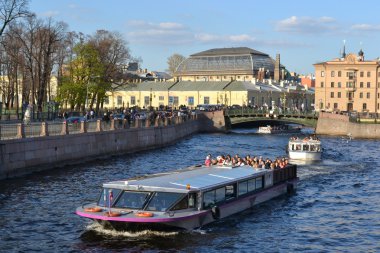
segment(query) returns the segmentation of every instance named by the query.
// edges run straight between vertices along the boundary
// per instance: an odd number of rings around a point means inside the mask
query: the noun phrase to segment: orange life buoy
[[[121,215],[121,213],[117,212],[106,212],[105,215],[109,217],[117,217]]]
[[[91,207],[89,208],[84,208],[84,211],[89,212],[101,212],[103,209],[99,207]]]
[[[154,214],[150,212],[138,212],[134,214],[137,216],[140,217],[153,217]]]

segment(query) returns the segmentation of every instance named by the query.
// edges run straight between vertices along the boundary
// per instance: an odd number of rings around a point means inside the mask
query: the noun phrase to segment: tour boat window
[[[111,207],[115,201],[120,193],[122,191],[119,189],[115,189],[103,188],[102,192],[101,193],[100,197],[98,201],[98,205],[100,206],[104,206],[108,207],[109,205],[110,195],[112,199],[111,202]]]
[[[215,203],[215,191],[213,190],[214,191],[205,192],[203,198],[203,204],[204,208],[212,207]]]
[[[263,181],[262,177],[258,177],[260,178],[256,178],[256,189],[261,189],[263,186]]]
[[[236,196],[235,191],[235,186],[233,185],[227,185],[225,188],[225,199],[227,200],[233,198],[237,197]]]
[[[296,150],[301,150],[301,144],[297,144],[296,146]]]
[[[255,179],[250,179],[252,180],[248,180],[248,192],[251,192],[255,190],[255,184],[256,186]]]
[[[303,151],[309,151],[309,145],[305,144],[303,146]]]
[[[310,151],[316,151],[316,149],[314,145],[310,145]]]
[[[247,190],[248,182],[246,181],[242,181],[244,182],[239,182],[238,187],[238,194],[239,196],[247,193],[248,192]]]
[[[160,192],[155,192],[146,209],[146,210],[153,211],[165,211],[170,207],[178,200],[184,196],[184,194],[180,193]]]
[[[315,145],[316,147],[316,151],[319,152],[320,152],[320,145]]]
[[[216,193],[215,195],[216,199],[215,197],[215,202],[219,202],[225,200],[226,196],[226,192],[225,187],[221,187],[223,188],[216,189],[216,191],[215,191]]]
[[[118,200],[115,205],[115,207],[122,208],[138,209],[142,209],[147,200],[148,200],[151,193],[149,192],[126,191],[124,191]]]
[[[195,206],[195,200],[196,198],[195,193],[190,193],[192,194],[187,195],[174,206],[171,210],[175,211],[176,210],[181,210],[189,208],[194,208]]]

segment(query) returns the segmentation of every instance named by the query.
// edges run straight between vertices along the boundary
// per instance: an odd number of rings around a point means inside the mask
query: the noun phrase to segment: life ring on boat
[[[89,212],[101,212],[103,209],[99,207],[90,207],[88,208],[84,208],[84,211]]]
[[[211,212],[212,216],[215,220],[220,218],[220,210],[218,206],[214,206],[213,208],[212,206]]]
[[[105,212],[105,215],[108,217],[116,217],[121,216],[121,213],[117,212]]]
[[[139,212],[135,213],[136,216],[141,217],[152,217],[155,215],[153,213],[149,212]]]

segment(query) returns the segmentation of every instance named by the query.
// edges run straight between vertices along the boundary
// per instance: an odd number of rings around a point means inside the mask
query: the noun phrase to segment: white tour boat
[[[298,133],[302,130],[300,129],[302,128],[298,127],[287,125],[274,126],[266,125],[268,126],[259,127],[258,133],[265,134],[272,134],[291,133]]]
[[[290,159],[301,160],[305,160],[312,161],[321,160],[321,156],[322,152],[321,142],[318,138],[314,137],[307,137],[303,139],[298,138],[296,137],[292,137],[289,142],[288,145],[287,149],[289,156]]]
[[[120,230],[136,231],[149,229],[162,231],[182,229],[189,230],[201,227],[212,222],[237,213],[278,196],[296,190],[297,179],[297,165],[288,165],[284,168],[272,170],[262,169],[255,169],[249,166],[232,167],[218,166],[207,167],[203,166],[197,166],[165,173],[150,175],[138,178],[104,183],[100,196],[95,203],[81,205],[76,210],[77,215],[91,219],[105,227]]]

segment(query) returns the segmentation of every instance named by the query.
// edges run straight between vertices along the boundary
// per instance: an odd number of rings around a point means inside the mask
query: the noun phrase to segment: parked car
[[[125,117],[123,113],[118,113],[120,114],[115,114],[113,115],[113,119],[118,120],[123,120]]]

